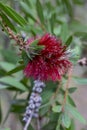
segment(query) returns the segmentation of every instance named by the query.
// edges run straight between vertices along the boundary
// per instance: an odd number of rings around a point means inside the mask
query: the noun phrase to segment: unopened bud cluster
[[[31,94],[28,104],[29,104],[26,109],[26,111],[24,115],[23,121],[27,122],[30,117],[31,119],[31,116],[35,118],[39,117],[38,116],[39,107],[41,106],[42,99],[40,95],[40,94],[45,86],[45,85],[42,81],[38,80],[35,80],[34,82],[34,86],[32,91],[33,91]]]

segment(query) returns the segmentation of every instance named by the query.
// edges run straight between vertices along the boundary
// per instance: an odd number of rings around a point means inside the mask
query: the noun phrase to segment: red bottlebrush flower
[[[34,60],[29,61],[28,65],[26,66],[24,70],[24,74],[28,77],[33,77],[35,79],[39,79],[44,81],[45,80],[54,80],[52,81],[60,80],[62,76],[68,69],[71,65],[71,64],[68,57],[66,49],[66,46],[63,46],[61,40],[58,40],[56,37],[49,34],[45,34],[45,35],[41,37],[38,43],[38,45],[44,45],[44,49],[40,52],[40,54],[35,56],[33,59]],[[26,42],[30,45],[32,43],[28,42]],[[30,41],[32,40],[27,40]]]

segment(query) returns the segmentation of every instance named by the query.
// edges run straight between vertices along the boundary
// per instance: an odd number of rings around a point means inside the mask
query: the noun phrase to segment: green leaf
[[[29,10],[29,6],[25,3],[21,1],[20,3],[22,8],[27,15],[33,20],[36,22],[37,21],[35,17],[35,16],[31,10],[30,8]]]
[[[23,105],[28,102],[27,101],[26,99],[13,99],[11,103],[13,105]]]
[[[5,84],[9,85],[9,88],[11,86],[15,88],[19,89],[23,91],[27,91],[28,89],[20,82],[15,78],[13,77],[8,76],[6,77],[0,78],[0,82]]]
[[[76,106],[75,103],[72,98],[68,95],[67,99],[70,104],[75,107]]]
[[[7,50],[7,47],[5,52],[3,48],[1,52],[2,53],[4,60],[10,63],[15,64],[16,64],[19,59],[18,55],[16,53],[15,49],[12,49],[14,48],[9,46]],[[15,66],[14,65],[14,67],[15,67]],[[11,69],[12,69],[12,68],[11,67]],[[9,71],[9,70],[8,69],[8,71]]]
[[[3,61],[0,62],[0,67],[6,71],[9,71],[15,67],[15,65],[11,63]]]
[[[79,4],[80,5],[84,4],[85,1],[81,0],[73,0],[74,4]]]
[[[9,87],[9,86],[4,85],[0,85],[0,89],[5,89]]]
[[[40,113],[39,113],[42,118],[45,114],[46,116],[50,108],[50,106],[46,106],[42,108],[40,108]]]
[[[50,121],[55,122],[57,122],[59,117],[59,114],[57,113],[53,113],[55,112],[51,111],[49,117]]]
[[[22,54],[23,61],[25,66],[28,64],[31,59],[30,57],[29,59],[29,57],[25,51],[23,49]]]
[[[25,66],[21,65],[19,66],[18,66],[6,73],[8,75],[10,75],[20,71],[24,69],[24,67]]]
[[[48,122],[44,127],[43,125],[42,130],[55,130],[56,124],[56,122],[50,122],[52,121]]]
[[[38,45],[39,39],[34,40],[33,42],[31,42],[30,46],[32,50],[36,50],[39,51],[43,49],[45,47],[42,45]]]
[[[65,109],[69,112],[77,119],[82,123],[86,124],[86,121],[77,110],[76,108],[69,104],[68,103],[65,107]]]
[[[74,81],[79,84],[82,85],[86,85],[87,83],[87,78],[76,78],[78,77],[74,78]]]
[[[24,18],[23,18],[14,10],[10,7],[6,5],[5,5],[0,2],[0,9],[4,11],[6,15],[7,15],[13,20],[21,26],[24,26],[26,23],[27,25],[27,23]]]
[[[57,127],[56,125],[56,130],[60,130],[60,126],[62,121],[62,114],[60,114],[58,120]]]
[[[71,119],[71,123],[70,127],[65,130],[75,130],[75,126],[74,119]]]
[[[71,119],[71,123],[70,127],[65,130],[75,130],[75,124],[74,119]]]
[[[73,93],[78,89],[75,87],[70,88],[68,89],[69,93]]]
[[[68,27],[67,23],[63,23],[61,29],[61,35],[60,33],[61,38],[64,43],[66,42],[68,35]]]
[[[8,26],[9,27],[14,31],[16,32],[16,29],[12,23],[6,15],[2,12],[1,11],[0,16],[1,16],[3,20]]]
[[[12,130],[9,128],[0,128],[0,130]]]
[[[54,27],[56,15],[57,14],[53,13],[50,20],[51,31],[53,34],[54,30]]]
[[[39,39],[35,40],[31,43],[29,47],[30,47],[31,51],[29,50],[23,50],[22,52],[22,56],[24,63],[24,65],[27,65],[30,60],[32,60],[32,59],[34,56],[39,54],[39,52],[45,47],[42,45],[36,45],[38,44],[38,40]]]
[[[65,4],[67,12],[71,18],[73,15],[73,5],[72,1],[66,0],[64,0],[63,3]]]
[[[71,121],[67,113],[65,111],[62,115],[62,122],[65,128],[69,128],[71,123]]]
[[[39,39],[34,40],[33,42],[31,42],[30,46],[32,47],[37,46],[37,45],[39,41]]]
[[[65,44],[67,47],[71,44],[73,37],[71,35],[67,40]]]
[[[56,105],[58,106],[53,106],[52,110],[55,112],[56,112],[60,113],[62,110],[62,106],[60,105]]]
[[[78,20],[73,20],[70,25],[71,30],[75,33],[73,34],[77,34],[78,36],[78,32],[81,33],[87,33],[87,25],[82,23]]]
[[[45,89],[42,93],[41,95],[43,100],[42,99],[43,103],[42,101],[43,104],[47,103],[50,99],[52,95],[53,92],[51,90],[47,89]],[[44,99],[44,97],[45,97],[45,98]]]
[[[42,24],[44,24],[44,18],[42,6],[39,0],[37,0],[36,3],[36,7],[38,15]]]
[[[30,125],[29,124],[28,130],[34,130],[34,128]]]

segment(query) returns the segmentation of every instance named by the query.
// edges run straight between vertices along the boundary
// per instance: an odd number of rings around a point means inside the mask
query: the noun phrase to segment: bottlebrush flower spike
[[[58,39],[54,36],[47,33],[48,34],[46,34],[39,39],[38,44],[39,45],[43,45],[44,47],[40,52],[40,54],[35,56],[32,60],[30,60],[24,70],[24,74],[28,77],[33,77],[35,80],[38,79],[42,81],[49,80],[54,80],[52,81],[60,80],[62,76],[67,70],[71,65],[70,60],[69,62],[69,58],[67,54],[66,46],[64,46],[62,45],[62,41]],[[30,39],[30,40],[28,39],[27,43],[29,46],[33,43],[31,42],[29,41],[34,41]]]

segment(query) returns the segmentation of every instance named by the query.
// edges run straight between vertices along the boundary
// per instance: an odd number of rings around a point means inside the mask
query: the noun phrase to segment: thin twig
[[[62,105],[62,111],[64,111],[64,107],[66,103],[66,97],[67,99],[69,85],[71,80],[73,67],[71,67],[68,72],[68,79],[66,84],[66,88],[64,98]]]
[[[56,90],[51,99],[51,102],[56,100],[53,99],[55,99],[58,93],[61,86],[61,80],[58,85]],[[52,103],[52,106],[54,106],[54,103]]]

